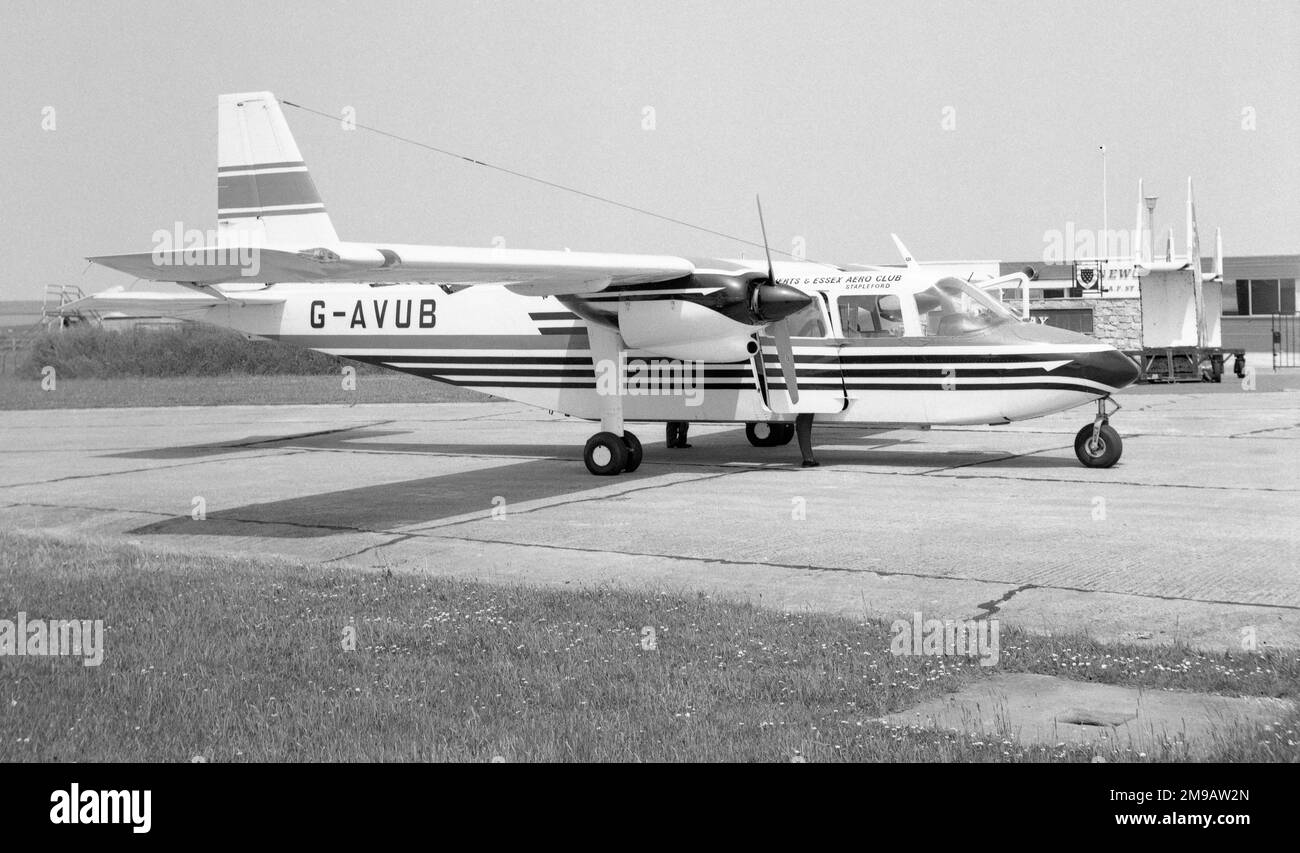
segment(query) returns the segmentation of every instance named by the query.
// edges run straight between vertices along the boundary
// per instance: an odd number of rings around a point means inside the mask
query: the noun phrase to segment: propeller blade
[[[799,400],[796,372],[788,320],[784,318],[768,326],[774,338],[782,374],[791,403],[796,405]],[[761,198],[756,194],[756,202],[768,268],[768,280],[770,287],[777,284],[774,272],[761,204]]]
[[[791,339],[788,320],[783,319],[770,326],[775,342],[783,377],[791,403],[797,404],[799,400],[799,393]]]
[[[776,284],[774,273],[774,269],[771,257],[761,204],[761,199],[756,193],[756,202],[767,263],[769,283]]]

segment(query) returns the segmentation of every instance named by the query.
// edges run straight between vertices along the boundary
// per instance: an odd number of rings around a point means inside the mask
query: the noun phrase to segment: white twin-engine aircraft
[[[1075,438],[1076,455],[1086,467],[1110,467],[1123,447],[1108,418],[1117,406],[1109,396],[1138,378],[1135,363],[1114,348],[1079,334],[1025,321],[1003,304],[997,291],[1027,285],[1022,274],[977,284],[925,272],[903,249],[906,268],[689,259],[684,257],[340,242],[274,95],[260,92],[219,97],[218,227],[214,244],[182,247],[157,238],[154,252],[90,258],[95,262],[150,281],[177,282],[195,293],[107,291],[68,306],[69,311],[118,311],[200,321],[476,390],[601,423],[583,451],[588,470],[602,476],[637,470],[643,447],[625,422],[666,422],[669,447],[685,447],[689,422],[742,422],[754,446],[785,445],[798,433],[804,465],[813,465],[812,419],[871,427],[924,428],[932,425],[1005,424],[1096,402],[1096,415]]]

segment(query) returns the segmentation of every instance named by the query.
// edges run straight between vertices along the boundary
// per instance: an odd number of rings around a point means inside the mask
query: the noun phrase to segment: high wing
[[[455,285],[502,284],[517,292],[538,296],[589,293],[614,285],[661,282],[689,275],[696,269],[692,261],[672,256],[428,246],[338,243],[331,246],[291,247],[206,246],[187,249],[92,257],[88,260],[145,280],[205,284],[226,282],[271,283],[290,282],[431,283]]]

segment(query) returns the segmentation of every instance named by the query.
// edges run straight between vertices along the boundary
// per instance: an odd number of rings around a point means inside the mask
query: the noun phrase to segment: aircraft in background
[[[691,422],[743,423],[754,446],[784,445],[798,433],[804,464],[813,466],[812,421],[894,428],[1010,423],[1093,403],[1097,412],[1074,439],[1077,458],[1088,467],[1110,467],[1121,457],[1122,441],[1108,420],[1117,407],[1110,395],[1138,378],[1137,366],[1115,348],[1080,334],[1025,321],[999,298],[1002,290],[1028,286],[1023,273],[978,283],[927,272],[902,247],[906,268],[840,266],[804,261],[761,262],[644,255],[343,242],[339,239],[274,95],[261,92],[220,96],[218,111],[218,223],[216,241],[194,246],[156,245],[154,251],[89,259],[138,278],[180,284],[193,293],[107,291],[67,305],[65,311],[120,311],[199,321],[385,367],[601,423],[584,448],[584,463],[594,475],[636,471],[644,450],[626,422],[667,422],[668,447],[682,447]]]

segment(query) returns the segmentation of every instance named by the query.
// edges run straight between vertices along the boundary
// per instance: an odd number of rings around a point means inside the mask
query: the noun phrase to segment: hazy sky
[[[1110,228],[1131,227],[1138,176],[1160,197],[1156,225],[1182,222],[1183,181],[1195,176],[1201,227],[1223,226],[1227,254],[1300,253],[1300,4],[1293,2],[813,2],[390,3],[382,2],[2,2],[0,58],[4,72],[0,240],[6,256],[0,298],[35,298],[46,283],[71,283],[92,291],[130,280],[109,270],[86,270],[85,255],[148,250],[157,228],[215,226],[216,97],[223,92],[262,90],[336,115],[352,106],[358,122],[754,240],[759,236],[752,196],[761,192],[773,245],[787,249],[801,236],[811,257],[839,262],[896,262],[889,231],[897,231],[920,259],[1040,258],[1046,230],[1101,227],[1101,143],[1108,147]],[[499,235],[507,246],[754,257],[743,245],[558,192],[286,107],[286,115],[343,239],[487,246]],[[55,127],[42,128],[52,106]]]

